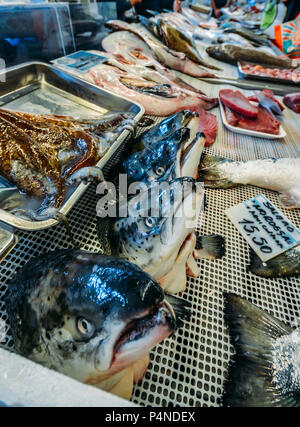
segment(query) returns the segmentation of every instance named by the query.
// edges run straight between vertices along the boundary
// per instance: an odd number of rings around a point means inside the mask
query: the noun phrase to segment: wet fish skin
[[[187,58],[185,54],[170,49],[166,46],[142,25],[129,24],[123,21],[113,20],[115,21],[110,21],[105,24],[107,27],[117,31],[128,31],[133,33],[146,43],[153,53],[156,59],[164,66],[189,75],[195,77],[215,77],[214,75],[205,70],[199,66],[199,65]]]
[[[143,147],[150,146],[153,142],[163,138],[169,136],[181,128],[186,126],[189,122],[189,121],[196,115],[189,110],[183,110],[165,119],[141,135],[139,140]]]
[[[180,264],[179,280],[166,281],[166,276],[171,273],[176,265],[177,259],[188,236],[194,232],[194,222],[187,220],[185,215],[177,215],[176,212],[191,212],[190,209],[200,209],[203,196],[202,189],[196,185],[196,181],[188,177],[182,177],[169,181],[143,183],[143,188],[139,187],[139,193],[132,196],[128,202],[128,210],[127,217],[119,217],[103,221],[100,217],[97,226],[98,235],[101,242],[106,238],[109,242],[112,255],[124,258],[131,262],[135,263],[142,269],[150,274],[162,285],[166,292],[173,294],[184,290],[186,285],[186,260],[193,252],[196,242],[196,237],[188,244],[184,258]],[[155,204],[152,202],[155,194]],[[117,206],[117,213],[121,211]]]
[[[91,253],[80,250],[60,250],[42,255],[29,261],[15,276],[8,287],[6,295],[6,305],[10,326],[17,351],[35,361],[86,383],[107,387],[110,380],[118,377],[119,373],[139,360],[158,342],[174,332],[176,325],[176,316],[170,304],[165,301],[162,289],[149,275],[125,260],[101,254]],[[185,304],[179,317],[181,323],[188,315],[188,308]]]
[[[206,47],[206,52],[212,57],[218,60],[230,63],[230,64],[237,65],[238,61],[246,61],[253,62],[258,64],[262,64],[271,65],[288,68],[296,68],[297,66],[296,61],[286,58],[281,58],[274,55],[271,55],[266,52],[258,51],[257,49],[253,49],[245,48],[238,46],[230,44],[223,44],[225,45],[212,46]]]
[[[300,372],[299,359],[300,337],[299,330],[292,328],[238,295],[230,293],[224,293],[225,305],[224,314],[232,345],[236,352],[230,363],[222,399],[223,406],[242,407],[267,407],[300,406]]]
[[[206,155],[202,157],[199,170],[200,178],[208,187],[215,188],[229,188],[240,184],[245,185],[249,184],[278,192],[280,200],[284,207],[291,209],[300,207],[300,158],[260,159],[240,162],[213,156]]]
[[[256,254],[251,248],[250,255],[250,263],[247,267],[247,271],[258,276],[266,278],[296,277],[300,275],[300,247],[298,246],[283,253],[268,261],[263,262]]]
[[[176,158],[181,147],[188,139],[190,135],[190,132],[188,128],[181,128],[173,133],[172,135],[160,140],[156,143],[153,142],[150,147],[145,148],[145,149],[134,154],[128,158],[123,163],[123,165],[129,181],[135,182],[140,181],[149,181],[153,180],[160,181],[175,178]]]
[[[189,59],[198,64],[214,70],[219,70],[219,68],[209,63],[201,58],[193,43],[193,40],[191,39],[183,32],[174,25],[160,19],[157,24],[160,31],[160,33],[166,44],[172,50],[184,53]]]

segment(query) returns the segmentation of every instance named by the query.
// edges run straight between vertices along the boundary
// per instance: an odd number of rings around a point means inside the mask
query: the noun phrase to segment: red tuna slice
[[[199,125],[198,132],[203,132],[205,136],[206,139],[205,146],[208,146],[212,144],[215,140],[218,128],[218,123],[217,118],[214,114],[207,112],[204,108],[196,107],[190,107],[187,109],[198,114],[200,122]]]
[[[293,93],[285,95],[283,99],[283,103],[289,108],[293,110],[294,112],[299,113],[300,113],[300,92],[296,93]]]
[[[245,117],[250,118],[256,118],[258,114],[258,108],[252,105],[248,99],[248,98],[243,95],[240,91],[234,91],[230,89],[224,89],[219,92],[220,98],[223,104],[231,109]]]
[[[237,126],[241,128],[253,131],[266,133],[278,135],[279,134],[280,122],[271,114],[263,107],[259,106],[258,109],[259,110],[258,115],[256,119],[252,119],[241,117],[238,122]]]
[[[197,109],[196,113],[197,112],[199,116],[200,122],[198,130],[204,133],[206,139],[205,146],[208,146],[212,144],[215,140],[218,128],[218,123],[217,119],[215,115],[206,111],[203,109]]]

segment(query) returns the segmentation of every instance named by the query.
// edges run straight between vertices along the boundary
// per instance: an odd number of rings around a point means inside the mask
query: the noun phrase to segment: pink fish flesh
[[[183,109],[188,109],[203,108],[207,111],[217,105],[218,101],[216,98],[211,98],[201,95],[194,94],[194,96],[188,94],[170,85],[161,85],[142,78],[133,74],[130,74],[115,67],[103,64],[94,67],[87,73],[87,77],[91,82],[115,93],[130,99],[144,106],[146,114],[161,116],[167,116]]]

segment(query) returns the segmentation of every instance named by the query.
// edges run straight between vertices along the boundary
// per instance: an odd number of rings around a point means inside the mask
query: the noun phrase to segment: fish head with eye
[[[151,146],[161,139],[166,138],[171,135],[177,130],[183,127],[186,127],[192,118],[196,116],[196,114],[188,110],[183,110],[167,118],[144,133],[139,137],[139,143],[145,147]]]
[[[154,346],[172,333],[176,326],[175,314],[170,304],[165,301],[164,292],[151,276],[133,264],[119,258],[77,250],[64,250],[52,252],[32,260],[19,271],[9,286],[6,297],[7,309],[12,333],[17,351],[29,358],[83,382],[97,384],[102,382],[144,357]]]
[[[199,213],[203,199],[203,190],[201,184],[189,177],[180,177],[169,182],[165,181],[143,184],[141,191],[130,199],[128,205],[128,217],[118,218],[112,225],[110,235],[114,255],[122,257],[134,263],[153,276],[157,280],[166,275],[173,267],[178,254],[187,237],[194,231],[195,223]]]
[[[190,134],[190,130],[187,128],[181,128],[172,134],[141,151],[137,152],[125,160],[123,164],[126,173],[128,177],[129,182],[146,181],[159,181],[171,179],[176,177],[176,161],[182,150],[184,145],[188,141]]]

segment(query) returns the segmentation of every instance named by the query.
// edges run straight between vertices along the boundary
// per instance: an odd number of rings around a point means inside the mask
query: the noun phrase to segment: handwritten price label
[[[257,196],[225,211],[226,214],[261,259],[263,261],[267,261],[295,246],[300,244],[300,231],[272,204],[265,196],[261,194]]]

